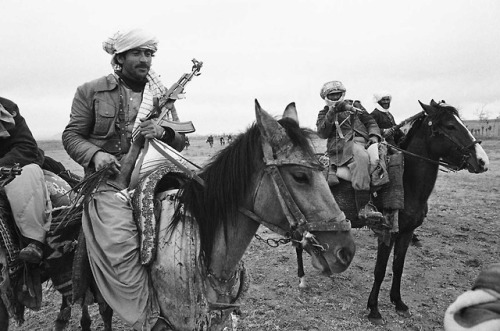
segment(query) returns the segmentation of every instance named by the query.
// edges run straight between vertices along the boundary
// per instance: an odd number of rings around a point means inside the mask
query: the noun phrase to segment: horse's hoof
[[[402,317],[407,318],[411,317],[411,312],[410,314],[409,310],[396,310],[397,314]]]
[[[305,279],[304,278],[303,276],[301,279],[300,277],[299,283],[299,287],[300,289],[304,289],[308,287],[308,285]]]
[[[381,314],[377,311],[371,311],[368,315],[367,317],[369,321],[373,324],[378,326],[386,324],[382,317]]]
[[[368,316],[368,319],[373,325],[380,326],[385,324],[385,322],[382,317],[377,318]]]

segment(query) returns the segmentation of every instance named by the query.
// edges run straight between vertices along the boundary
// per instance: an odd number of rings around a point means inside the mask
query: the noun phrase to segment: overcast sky
[[[418,101],[444,100],[458,108],[464,119],[476,119],[481,108],[492,118],[500,116],[500,1],[492,0],[346,1],[330,0],[270,0],[140,1],[2,0],[0,6],[1,73],[0,95],[17,103],[37,139],[45,139],[61,133],[68,121],[73,97],[77,86],[111,72],[110,57],[101,47],[102,41],[122,27],[139,27],[155,32],[160,42],[152,65],[167,87],[177,81],[183,73],[190,72],[193,58],[203,62],[202,74],[191,81],[186,89],[186,99],[177,101],[176,105],[181,120],[193,122],[199,134],[242,132],[254,121],[254,98],[258,99],[263,108],[278,117],[288,103],[295,101],[302,126],[314,128],[318,111],[324,104],[319,95],[320,87],[328,80],[341,80],[347,88],[347,98],[359,99],[370,112],[374,108],[373,93],[384,89],[393,95],[392,110],[398,122],[420,111]]]

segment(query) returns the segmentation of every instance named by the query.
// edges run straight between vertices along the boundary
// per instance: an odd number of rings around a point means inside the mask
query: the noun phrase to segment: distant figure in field
[[[206,141],[208,144],[209,142],[209,144],[212,149],[213,145],[214,139],[212,135],[209,135]]]
[[[223,136],[220,137],[220,142],[221,146],[225,144],[225,140]]]
[[[228,144],[232,142],[232,135],[228,135],[227,141],[228,139]]]
[[[189,150],[188,149],[190,145],[190,142],[188,136],[185,136],[185,150]]]

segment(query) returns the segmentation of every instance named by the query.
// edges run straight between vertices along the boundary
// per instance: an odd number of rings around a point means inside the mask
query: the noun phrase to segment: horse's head
[[[348,267],[355,253],[355,245],[350,232],[350,223],[333,198],[323,173],[323,166],[318,162],[311,144],[310,131],[299,128],[298,118],[294,102],[288,105],[281,120],[277,121],[259,106],[256,100],[256,110],[257,126],[261,134],[260,143],[262,147],[264,164],[259,160],[261,171],[257,171],[256,185],[250,208],[261,223],[278,232],[288,234],[311,255],[313,266],[326,274],[342,272]]]
[[[460,118],[457,109],[447,104],[444,101],[436,102],[432,99],[429,105],[424,104],[419,101],[427,116],[423,124],[428,125],[431,131],[430,138],[432,140],[430,146],[432,154],[439,155],[441,159],[458,170],[467,168],[469,172],[476,173],[484,172],[488,170],[489,160],[487,155],[480,144],[466,127]]]

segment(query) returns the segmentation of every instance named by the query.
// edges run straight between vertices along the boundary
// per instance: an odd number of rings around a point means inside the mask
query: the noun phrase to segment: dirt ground
[[[372,326],[366,318],[366,304],[371,287],[376,253],[376,239],[371,231],[363,229],[353,230],[357,246],[356,256],[348,270],[329,278],[319,276],[311,266],[309,257],[304,256],[309,288],[301,291],[298,287],[294,249],[288,244],[273,248],[254,238],[244,257],[245,265],[251,276],[251,287],[242,302],[239,330],[277,330],[300,331],[353,330],[442,330],[443,313],[458,295],[470,288],[481,268],[487,264],[500,261],[500,223],[498,216],[500,201],[500,140],[485,140],[482,145],[490,157],[490,170],[483,174],[471,174],[465,171],[453,173],[440,172],[434,191],[429,200],[429,211],[427,219],[417,232],[423,244],[422,248],[410,247],[407,257],[402,284],[402,295],[411,312],[411,317],[405,318],[398,316],[388,298],[392,273],[389,266],[381,291],[379,305],[386,322],[383,326]],[[22,327],[12,327],[11,330],[50,330],[59,308],[61,297],[48,283],[44,287],[44,300],[42,309],[37,312],[27,310],[25,314],[26,321]],[[191,147],[184,153],[194,162],[201,165],[218,150],[222,149],[216,136],[214,147],[210,148],[202,138],[191,137]],[[47,154],[59,160],[72,170],[81,174],[81,170],[65,153],[58,142],[41,142]],[[91,310],[94,330],[102,330],[102,324],[96,305]],[[70,330],[79,330],[79,308],[75,307],[72,316]],[[258,234],[264,238],[280,238],[268,229],[261,227]],[[114,317],[114,330],[129,330],[118,319]]]

